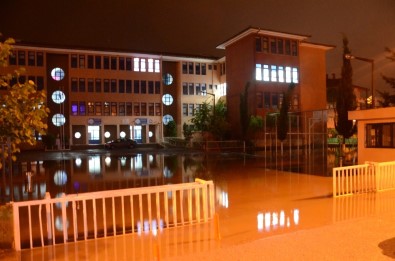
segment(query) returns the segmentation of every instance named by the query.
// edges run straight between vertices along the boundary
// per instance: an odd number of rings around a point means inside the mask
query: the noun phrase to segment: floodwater
[[[59,197],[63,194],[76,194],[86,192],[162,185],[192,182],[197,178],[212,180],[217,184],[226,183],[227,180],[242,177],[242,174],[261,169],[271,169],[323,176],[331,176],[331,157],[318,150],[310,152],[300,151],[287,151],[281,156],[271,152],[262,151],[254,154],[232,153],[212,153],[208,154],[199,152],[144,152],[91,150],[82,152],[72,151],[33,153],[22,154],[13,166],[13,175],[2,175],[0,190],[1,202],[35,200],[44,198],[47,192],[53,197]],[[234,172],[235,169],[242,169],[241,173]]]
[[[100,190],[191,182],[196,178],[214,181],[217,219],[207,223],[163,230],[154,235],[148,232],[81,242],[35,250],[23,250],[19,253],[10,254],[8,260],[55,260],[89,259],[98,260],[164,260],[186,255],[208,252],[216,249],[248,243],[264,238],[288,234],[297,231],[302,231],[374,215],[380,209],[378,196],[370,194],[338,199],[332,198],[332,188],[331,167],[327,166],[334,163],[332,156],[322,160],[322,151],[308,153],[289,153],[280,157],[261,153],[250,155],[238,153],[161,153],[157,154],[147,153],[130,154],[101,152],[52,154],[49,161],[25,162],[21,161],[17,169],[21,172],[19,180],[17,174],[14,180],[14,200],[24,200],[42,197],[46,192],[50,192],[52,197],[60,193],[77,193]],[[25,180],[27,168],[35,172],[30,187]],[[386,209],[392,213],[393,208]]]

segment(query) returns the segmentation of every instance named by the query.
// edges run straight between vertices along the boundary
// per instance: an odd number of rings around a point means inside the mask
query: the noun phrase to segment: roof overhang
[[[226,41],[222,43],[215,48],[220,49],[226,49],[226,47],[251,34],[272,36],[284,38],[297,40],[299,41],[303,41],[310,37],[309,35],[301,35],[293,34],[282,32],[267,30],[262,29],[258,28],[251,28],[251,27],[238,34]]]

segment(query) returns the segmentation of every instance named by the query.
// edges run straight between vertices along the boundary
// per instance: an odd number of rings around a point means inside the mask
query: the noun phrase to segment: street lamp
[[[204,96],[209,95],[213,96],[213,107],[214,105],[213,109],[213,113],[215,117],[215,94],[213,93],[209,93],[205,90],[200,93]]]
[[[372,59],[360,57],[355,56],[350,54],[346,54],[345,57],[346,59],[350,60],[354,59],[370,63],[371,65],[371,90],[372,104],[372,108],[375,108],[374,90],[374,60]]]

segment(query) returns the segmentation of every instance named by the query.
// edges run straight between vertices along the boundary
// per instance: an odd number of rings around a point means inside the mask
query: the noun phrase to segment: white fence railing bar
[[[395,161],[390,162],[368,162],[364,164],[344,167],[333,168],[333,196],[335,197],[354,194],[355,193],[361,193],[372,192],[395,189]]]
[[[152,231],[153,233],[164,228],[196,223],[205,222],[213,218],[215,213],[214,188],[213,182],[196,179],[195,182],[151,187],[146,187],[64,195],[59,198],[50,198],[48,193],[46,199],[13,203],[14,233],[15,249],[39,247],[95,238],[130,233],[140,233],[144,231]]]

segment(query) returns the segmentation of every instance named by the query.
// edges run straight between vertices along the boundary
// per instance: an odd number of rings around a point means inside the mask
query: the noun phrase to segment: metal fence
[[[15,249],[39,247],[95,238],[119,235],[127,233],[138,233],[149,231],[155,234],[160,229],[181,225],[204,222],[213,218],[215,210],[214,193],[214,182],[197,179],[193,183],[189,183],[117,190],[65,195],[59,198],[51,198],[48,193],[46,199],[12,203],[13,207]]]

